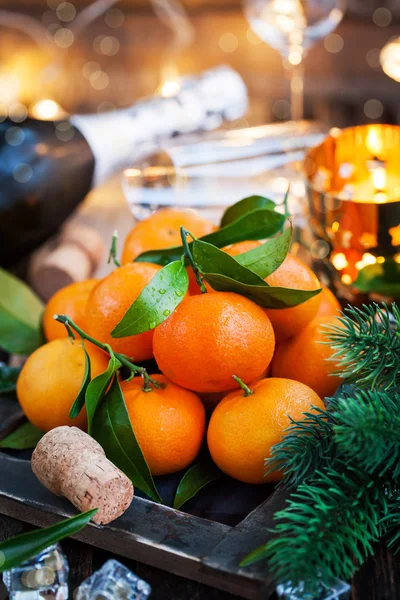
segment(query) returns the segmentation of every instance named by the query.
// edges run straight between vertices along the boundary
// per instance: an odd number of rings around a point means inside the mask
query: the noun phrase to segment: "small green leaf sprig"
[[[0,543],[0,572],[9,570],[36,556],[45,549],[67,537],[74,535],[87,525],[90,520],[97,512],[97,508],[80,514],[45,528],[19,535],[4,541]]]
[[[133,484],[155,502],[162,502],[161,498],[158,492],[149,468],[134,432],[119,382],[119,370],[122,366],[130,373],[128,380],[137,375],[142,376],[144,383],[143,391],[150,391],[153,387],[157,388],[161,385],[152,378],[144,367],[136,365],[127,357],[123,354],[115,353],[109,345],[100,342],[85,332],[79,327],[66,315],[55,315],[55,319],[66,326],[69,336],[74,339],[74,332],[78,333],[81,338],[90,342],[109,354],[110,358],[107,370],[91,380],[90,369],[90,358],[85,349],[85,372],[82,384],[69,414],[70,418],[76,418],[85,404],[88,421],[88,432],[103,448],[108,458],[130,478]]]
[[[350,579],[367,557],[373,554],[375,542],[385,540],[390,549],[400,552],[400,402],[398,364],[390,360],[383,362],[375,350],[383,338],[387,341],[386,352],[391,356],[396,349],[400,328],[399,310],[395,304],[391,308],[374,305],[360,309],[349,308],[341,317],[342,328],[331,326],[327,332],[327,339],[336,348],[351,382],[355,351],[362,349],[361,363],[363,367],[357,370],[357,385],[343,385],[335,397],[329,400],[326,410],[314,408],[313,413],[305,413],[305,419],[299,422],[293,421],[282,441],[274,447],[272,457],[267,462],[267,470],[282,470],[285,485],[294,488],[284,509],[275,514],[276,525],[266,544],[255,550],[242,561],[242,567],[266,558],[277,582],[305,583],[304,593],[317,594],[322,582],[329,587],[337,578]],[[368,354],[373,364],[362,359]]]

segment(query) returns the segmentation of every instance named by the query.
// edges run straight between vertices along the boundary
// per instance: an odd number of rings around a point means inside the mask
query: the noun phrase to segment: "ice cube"
[[[301,581],[297,587],[292,587],[291,582],[279,585],[276,591],[279,599],[282,600],[350,600],[350,595],[351,587],[347,583],[337,579],[334,585],[329,587],[320,585],[320,592],[318,596],[314,596],[304,591],[304,585]]]
[[[9,593],[9,600],[68,600],[68,575],[69,571],[68,562],[58,543],[47,548],[34,558],[27,561],[19,566],[7,571],[3,572],[3,581]]]
[[[150,586],[144,581],[136,576],[127,567],[113,559],[106,562],[101,569],[97,571],[83,582],[76,591],[74,595],[74,600],[144,600],[149,597],[151,590]]]

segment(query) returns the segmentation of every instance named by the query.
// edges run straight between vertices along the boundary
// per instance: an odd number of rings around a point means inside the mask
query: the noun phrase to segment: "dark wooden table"
[[[354,578],[352,600],[400,600],[400,556],[396,557],[389,553],[382,547],[378,547],[375,556],[368,561]],[[237,597],[195,582],[190,581],[143,564],[121,558],[120,560],[130,568],[135,574],[144,579],[152,586],[151,600],[237,600]],[[100,568],[105,561],[115,556],[102,550],[96,549],[75,540],[64,540],[62,546],[68,558],[70,569],[70,598],[74,598],[73,593],[77,586],[96,569]],[[32,527],[14,519],[0,515],[0,540],[6,539],[12,536],[32,529]],[[4,586],[0,583],[0,600],[4,600],[7,596]]]

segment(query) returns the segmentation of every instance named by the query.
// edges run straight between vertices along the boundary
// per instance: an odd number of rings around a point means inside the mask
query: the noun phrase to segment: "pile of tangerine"
[[[134,432],[153,475],[169,474],[185,468],[195,460],[206,435],[209,450],[214,461],[223,472],[243,482],[256,483],[280,479],[279,471],[265,477],[265,459],[269,457],[272,446],[279,442],[290,423],[288,415],[299,421],[312,406],[323,408],[322,398],[333,394],[340,380],[331,374],[332,364],[326,360],[333,352],[322,342],[321,324],[333,321],[340,305],[328,289],[297,306],[283,309],[264,309],[245,297],[231,292],[216,292],[207,286],[207,293],[202,295],[191,272],[189,293],[167,319],[153,330],[133,336],[115,339],[110,334],[132,303],[161,268],[155,264],[133,261],[141,252],[181,245],[180,225],[199,238],[216,228],[193,211],[162,209],[134,227],[125,241],[121,265],[102,280],[91,279],[69,285],[58,291],[49,301],[44,312],[43,327],[47,342],[33,353],[24,365],[17,383],[17,396],[24,412],[30,422],[44,432],[61,425],[73,425],[86,429],[85,409],[72,421],[68,415],[84,378],[85,358],[81,341],[71,342],[64,326],[53,319],[54,314],[66,314],[84,331],[97,340],[110,345],[114,351],[126,355],[135,363],[155,358],[160,373],[151,377],[164,385],[146,392],[140,377],[120,383]],[[271,285],[307,290],[318,289],[320,284],[315,274],[295,256],[289,254],[279,268],[265,280]],[[85,347],[90,357],[92,378],[106,370],[110,356],[86,340]],[[231,245],[223,249],[233,257],[254,248],[261,242],[249,241]],[[211,413],[206,433],[206,410]]]

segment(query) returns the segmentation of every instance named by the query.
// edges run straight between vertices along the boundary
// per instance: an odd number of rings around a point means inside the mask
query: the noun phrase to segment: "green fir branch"
[[[325,330],[328,340],[327,342],[335,351],[330,360],[338,366],[337,374],[347,381],[365,389],[378,389],[389,390],[395,388],[400,378],[400,310],[394,303],[391,307],[392,317],[387,306],[380,307],[376,304],[360,308],[350,307],[346,308],[339,318],[341,325],[326,325]]]
[[[339,405],[335,407],[333,414],[334,426],[334,434],[339,453],[343,453],[347,459],[371,474],[376,473],[382,475],[391,470],[394,478],[400,476],[400,395],[396,393],[389,394],[381,391],[360,391],[355,391],[350,395],[345,394]]]
[[[314,475],[315,471],[322,468],[333,460],[333,456],[335,452],[333,441],[333,426],[334,422],[330,413],[317,407],[312,407],[314,412],[304,413],[305,418],[301,421],[296,421],[289,416],[292,425],[286,430],[286,434],[280,442],[273,447],[271,458],[266,460],[267,474],[275,470],[282,471],[285,485],[295,486],[306,481]]]
[[[278,583],[291,582],[296,584],[304,582],[307,593],[316,594],[321,581],[328,586],[338,577],[345,580],[350,579],[367,557],[373,554],[373,545],[380,538],[382,531],[382,515],[387,513],[385,496],[382,481],[373,479],[362,470],[338,461],[335,469],[327,468],[316,473],[314,479],[309,483],[300,484],[287,503],[286,507],[275,515],[276,523],[274,532],[276,536],[271,541],[248,557],[246,565],[264,557],[268,558],[270,571],[274,573]]]
[[[388,508],[387,513],[382,520],[382,523],[385,528],[385,535],[388,548],[395,553],[400,553],[400,482],[396,481],[395,483],[388,487],[385,491],[388,498],[387,506]]]

